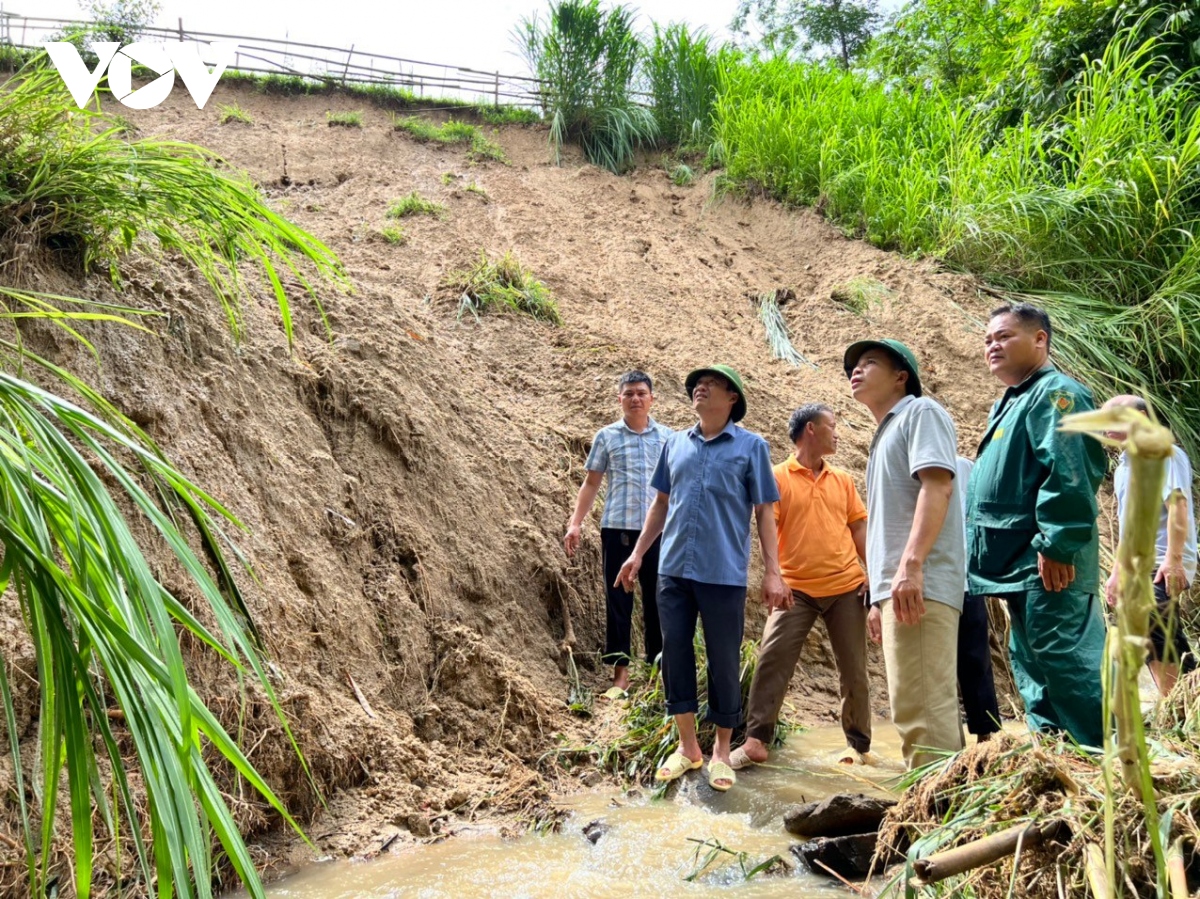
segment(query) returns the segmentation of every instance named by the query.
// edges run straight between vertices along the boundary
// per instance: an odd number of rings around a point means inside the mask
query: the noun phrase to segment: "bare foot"
[[[749,736],[744,743],[730,755],[735,758],[732,766],[735,770],[751,764],[760,764],[766,762],[769,757],[769,752],[766,746],[762,741]],[[729,764],[730,759],[719,759]],[[744,758],[745,762],[739,765]]]
[[[613,673],[613,686],[626,691],[629,689],[630,683],[629,671],[627,666],[615,666]]]

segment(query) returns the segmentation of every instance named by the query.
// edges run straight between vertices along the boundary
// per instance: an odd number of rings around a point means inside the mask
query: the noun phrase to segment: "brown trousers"
[[[768,744],[772,741],[778,717],[803,646],[818,617],[824,619],[840,678],[841,722],[848,746],[862,753],[869,751],[871,742],[871,712],[867,669],[866,626],[867,611],[857,589],[849,593],[819,599],[793,589],[794,606],[786,611],[774,610],[767,619],[747,705],[747,735]]]

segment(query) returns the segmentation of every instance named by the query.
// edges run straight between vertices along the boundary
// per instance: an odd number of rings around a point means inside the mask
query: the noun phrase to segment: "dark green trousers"
[[[1032,590],[1022,593],[1005,595],[1012,623],[1010,649],[1015,681],[1024,702],[1029,725],[1037,731],[1064,731],[1082,745],[1097,747],[1102,745],[1104,712],[1102,698],[1101,669],[1103,662],[1106,628],[1096,595],[1071,591],[1049,593],[1043,590]]]

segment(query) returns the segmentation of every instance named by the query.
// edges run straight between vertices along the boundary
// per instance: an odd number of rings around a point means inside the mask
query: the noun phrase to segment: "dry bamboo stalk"
[[[1138,677],[1146,658],[1150,615],[1155,606],[1152,584],[1156,558],[1155,544],[1162,505],[1162,489],[1165,479],[1165,462],[1171,455],[1175,439],[1167,428],[1151,422],[1144,414],[1128,407],[1117,408],[1069,416],[1062,421],[1062,430],[1088,434],[1104,442],[1121,446],[1129,454],[1130,478],[1117,558],[1120,569],[1115,638],[1110,640],[1115,671],[1111,701],[1116,724],[1117,750],[1123,782],[1131,792],[1140,789],[1149,765],[1144,739],[1140,739],[1141,717]],[[1126,431],[1126,439],[1119,443],[1103,437],[1105,431]]]
[[[1089,842],[1085,847],[1085,868],[1088,882],[1094,899],[1113,899],[1113,894],[1106,867],[1104,855],[1098,845]]]
[[[953,876],[991,863],[1014,854],[1019,846],[1026,848],[1034,847],[1057,834],[1064,825],[1062,821],[1053,821],[1043,825],[1031,824],[1017,826],[952,849],[937,853],[913,863],[913,869],[920,885],[932,884]]]
[[[1172,899],[1187,899],[1190,895],[1188,888],[1186,870],[1183,852],[1183,837],[1179,837],[1173,842],[1167,857],[1167,866]]]

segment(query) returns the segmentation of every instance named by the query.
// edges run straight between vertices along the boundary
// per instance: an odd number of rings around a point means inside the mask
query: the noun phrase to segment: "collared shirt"
[[[706,441],[698,424],[689,430],[674,432],[668,439],[650,484],[657,490],[670,496],[660,552],[659,574],[716,584],[746,587],[750,554],[750,521],[753,507],[779,500],[766,441],[760,436],[729,422],[720,433]]]
[[[606,477],[606,497],[601,522],[603,528],[641,530],[655,493],[650,481],[664,444],[673,431],[650,418],[646,428],[640,432],[634,431],[622,419],[601,429],[596,434],[585,465],[586,470],[604,473]]]
[[[830,597],[848,593],[862,584],[865,578],[849,526],[867,518],[867,512],[849,473],[826,463],[817,474],[793,456],[773,469],[780,496],[775,508],[780,564],[783,578],[788,587],[816,598]]]
[[[1097,491],[1108,465],[1101,443],[1083,435],[1059,430],[1063,415],[1095,409],[1092,394],[1085,386],[1047,364],[1016,385],[1009,386],[992,409],[968,485],[967,517],[969,582],[971,595],[1004,595],[1042,588],[1038,554],[1075,567],[1071,591],[1094,593],[1099,589],[1099,545]]]
[[[891,598],[891,582],[897,571],[913,525],[921,485],[919,471],[929,468],[942,468],[956,475],[957,443],[954,425],[946,410],[930,398],[909,396],[902,398],[880,423],[871,445],[867,469],[868,536],[867,545],[872,603]],[[942,528],[923,566],[924,599],[938,601],[961,611],[964,599],[965,548],[960,487],[957,476],[952,481],[953,491]]]
[[[1182,564],[1189,583],[1194,583],[1197,569],[1197,528],[1193,505],[1192,484],[1193,476],[1189,459],[1181,447],[1174,445],[1171,459],[1167,460],[1165,481],[1162,494],[1164,505],[1161,511],[1156,543],[1156,564],[1161,565],[1165,561],[1168,545],[1167,538],[1168,518],[1167,501],[1175,491],[1181,491],[1185,497],[1188,517],[1184,543],[1182,550]],[[1123,452],[1114,474],[1114,487],[1118,508],[1118,525],[1123,522],[1129,479],[1129,462],[1127,454]]]

